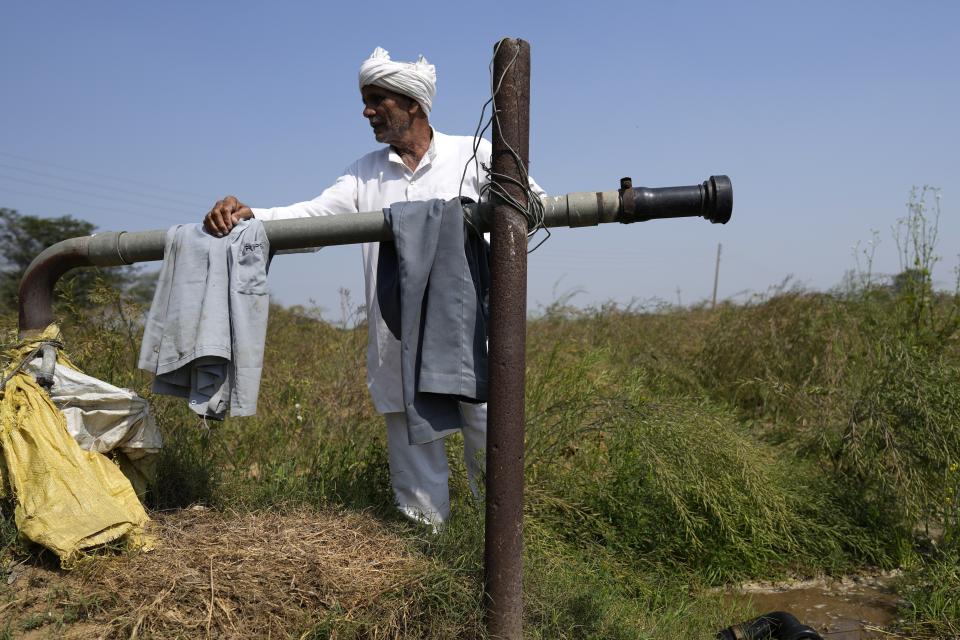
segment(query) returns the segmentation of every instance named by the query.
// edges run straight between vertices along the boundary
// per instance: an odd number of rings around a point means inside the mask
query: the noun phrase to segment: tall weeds
[[[573,309],[558,304],[528,323],[526,589],[528,627],[533,638],[688,637],[727,625],[730,614],[700,588],[742,578],[912,562],[917,534],[946,531],[957,537],[956,465],[960,460],[960,356],[957,346],[957,295],[932,291],[924,256],[910,251],[921,259],[917,273],[886,284],[873,281],[822,294],[785,286],[743,305],[682,309],[668,307]],[[147,395],[167,440],[148,501],[153,507],[172,508],[201,503],[217,507],[285,509],[293,505],[358,509],[374,513],[418,551],[435,561],[428,591],[410,616],[451,628],[476,629],[481,618],[483,508],[469,494],[459,456],[451,454],[454,518],[442,535],[427,538],[394,516],[382,424],[369,402],[364,382],[365,325],[330,325],[302,309],[272,308],[257,417],[204,423],[177,400],[152,396],[147,377],[135,370],[143,308],[106,286],[94,291],[95,307],[59,306],[68,351],[88,373]],[[4,517],[0,543],[11,554],[9,519]],[[15,318],[4,317],[5,336],[12,334]]]

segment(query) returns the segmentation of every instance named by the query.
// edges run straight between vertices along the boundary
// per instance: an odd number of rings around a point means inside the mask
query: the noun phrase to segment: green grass
[[[954,638],[960,636],[960,555],[955,548],[941,556],[925,560],[922,565],[909,572],[902,581],[901,594],[907,602],[900,612],[905,618],[905,630],[919,638]]]
[[[916,296],[876,287],[825,294],[784,288],[745,305],[644,311],[607,306],[583,311],[555,305],[528,323],[525,566],[525,626],[531,638],[704,638],[743,617],[707,588],[743,579],[845,572],[867,567],[914,566],[903,586],[914,629],[932,636],[958,627],[956,559],[926,560],[921,532],[948,531],[942,545],[957,552],[957,462],[960,458],[960,352],[953,317],[957,297],[927,296],[918,315]],[[347,328],[322,322],[302,309],[272,308],[258,416],[203,425],[180,401],[150,397],[167,440],[147,502],[156,509],[200,504],[237,509],[307,505],[372,511],[434,564],[425,591],[408,615],[421,637],[476,636],[482,626],[483,510],[468,493],[457,438],[450,442],[455,517],[440,536],[429,537],[398,519],[392,508],[382,422],[372,409],[363,381],[366,327]],[[88,373],[150,396],[147,377],[134,369],[141,311],[107,289],[101,291],[95,309],[61,309],[67,350]],[[0,520],[0,558],[27,552],[15,544],[9,509]],[[313,637],[363,637],[363,626],[349,631],[334,612]]]

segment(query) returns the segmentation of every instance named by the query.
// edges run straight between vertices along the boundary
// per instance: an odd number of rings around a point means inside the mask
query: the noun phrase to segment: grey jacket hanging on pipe
[[[261,373],[269,303],[266,275],[269,258],[269,243],[260,220],[247,220],[236,225],[227,237],[217,238],[204,231],[200,224],[176,225],[167,231],[164,259],[153,301],[147,318],[138,366],[156,375],[152,389],[158,393],[188,398],[191,409],[200,415],[221,420],[228,410],[231,416],[255,415]]]
[[[403,398],[411,444],[423,444],[446,436],[462,427],[459,401],[486,402],[488,379],[487,341],[487,292],[489,288],[489,248],[483,238],[465,231],[462,210],[459,200],[396,203],[383,211],[393,233],[394,243],[381,243],[377,279],[377,292],[382,315],[388,327],[401,342],[401,365]]]

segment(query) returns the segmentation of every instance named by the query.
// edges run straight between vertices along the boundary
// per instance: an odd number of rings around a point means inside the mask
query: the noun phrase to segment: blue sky
[[[831,288],[854,263],[850,247],[880,232],[874,270],[894,274],[899,268],[891,227],[903,213],[911,185],[942,187],[938,284],[951,287],[960,247],[960,139],[959,2],[653,3],[398,3],[106,2],[4,3],[0,28],[0,205],[38,216],[75,215],[105,230],[140,230],[200,219],[218,197],[232,192],[254,207],[284,204],[314,197],[352,160],[377,146],[361,114],[356,78],[358,65],[377,45],[408,61],[421,52],[438,67],[438,90],[431,121],[446,133],[471,133],[489,89],[488,65],[494,43],[503,35],[528,39],[532,49],[531,172],[550,194],[613,189],[625,174],[645,186],[695,184],[712,174],[729,174],[736,194],[733,219],[726,227],[691,219],[559,231],[529,258],[529,304],[532,311],[567,293],[579,305],[658,298],[688,304],[710,298],[717,244],[723,242],[719,297],[743,300],[747,291],[763,291],[790,275],[813,288]],[[363,299],[359,248],[341,247],[275,260],[269,281],[279,302],[319,305],[331,319],[340,316],[339,288],[350,289],[355,302]]]

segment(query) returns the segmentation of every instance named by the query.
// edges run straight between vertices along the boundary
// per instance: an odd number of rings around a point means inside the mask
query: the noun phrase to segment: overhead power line
[[[170,188],[169,186],[135,180],[128,178],[122,177],[80,169],[29,157],[0,150],[0,156],[3,156],[35,164],[54,168],[73,173],[77,173],[129,184],[133,184],[184,196],[199,198],[208,198],[208,195],[194,193],[182,190]]]
[[[148,197],[145,201],[122,196],[111,196],[86,190],[52,184],[30,179],[0,174],[0,180],[11,182],[18,185],[23,185],[38,186],[45,189],[53,189],[70,193],[74,193],[101,199],[113,203],[124,203],[131,204],[142,207],[147,206],[154,207],[159,205],[156,201],[150,201]],[[177,210],[184,210],[183,205],[177,205]]]
[[[68,203],[77,208],[81,207],[94,211],[110,211],[140,218],[155,220],[159,217],[168,222],[189,222],[198,221],[178,212],[164,211],[160,209],[158,214],[149,214],[129,208],[121,208],[83,202],[72,198],[61,197],[54,195],[12,189],[0,184],[0,195],[9,194],[55,200]],[[81,215],[75,211],[69,211],[70,215]]]
[[[149,200],[162,200],[178,204],[182,206],[195,207],[198,205],[197,200],[188,201],[184,199],[161,195],[157,195],[125,189],[119,187],[104,185],[93,181],[68,177],[31,169],[1,162],[0,163],[0,168],[2,168],[45,178],[50,179],[88,186],[98,189],[131,195]]]

